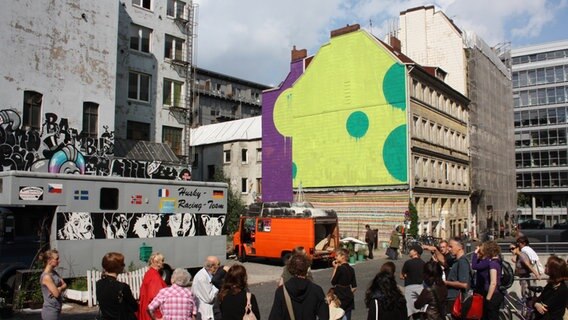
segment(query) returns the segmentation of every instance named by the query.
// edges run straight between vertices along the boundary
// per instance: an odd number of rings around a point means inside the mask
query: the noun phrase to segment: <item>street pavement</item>
[[[282,266],[277,263],[263,260],[256,260],[258,261],[245,262],[244,265],[247,269],[250,291],[255,295],[258,302],[262,319],[268,319],[274,297],[274,293],[277,287],[277,282],[281,274]],[[358,262],[352,266],[355,270],[357,280],[358,288],[355,294],[355,309],[352,314],[352,319],[356,320],[361,319],[366,319],[367,310],[364,304],[364,296],[370,282],[384,262],[388,261],[381,250],[375,250],[375,259]],[[86,306],[74,304],[66,304],[65,308],[62,313],[61,319],[66,320],[93,320],[98,313],[98,307],[90,308]],[[321,286],[325,293],[331,286],[330,280],[333,269],[328,267],[321,267],[315,266],[312,271],[314,282]],[[30,320],[41,319],[40,310],[25,310],[15,314],[9,319],[20,320]],[[406,257],[402,257],[398,260],[393,261],[397,268],[397,280],[400,285],[403,283],[398,278],[401,269]],[[426,261],[430,259],[429,254],[425,254],[422,258]],[[227,261],[227,264],[232,264],[237,262]]]

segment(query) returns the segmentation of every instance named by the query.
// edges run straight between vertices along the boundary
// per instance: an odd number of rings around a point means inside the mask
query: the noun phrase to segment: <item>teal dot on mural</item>
[[[292,166],[292,178],[295,179],[297,174],[297,167],[295,163],[293,161]]]
[[[347,119],[346,128],[349,134],[353,137],[357,139],[363,137],[366,133],[369,127],[369,118],[365,113],[360,111],[356,111],[351,114]]]
[[[383,146],[383,160],[388,171],[393,177],[403,182],[407,182],[407,148],[406,129],[406,125],[401,125],[390,132]]]
[[[403,110],[405,110],[406,105],[405,78],[405,68],[402,64],[394,63],[389,69],[385,75],[383,82],[383,92],[387,102],[396,108]]]

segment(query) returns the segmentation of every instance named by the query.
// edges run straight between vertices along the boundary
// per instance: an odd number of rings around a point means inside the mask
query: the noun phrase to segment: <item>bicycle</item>
[[[536,312],[532,304],[537,294],[543,292],[543,287],[539,286],[528,286],[528,293],[526,298],[520,298],[509,294],[505,295],[505,298],[503,304],[504,308],[500,310],[499,318],[505,320],[512,320],[514,314],[516,319],[525,320],[533,320]],[[536,280],[533,278],[518,278],[518,280]]]
[[[421,247],[422,245],[421,241],[418,240],[411,236],[407,236],[407,237],[404,243],[403,244],[403,248],[402,253],[404,254],[408,254],[408,251],[409,253],[411,247],[416,245]]]

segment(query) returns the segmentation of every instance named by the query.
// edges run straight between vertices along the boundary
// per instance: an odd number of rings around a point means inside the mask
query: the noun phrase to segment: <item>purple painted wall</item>
[[[275,103],[279,95],[285,90],[291,87],[294,82],[301,76],[304,71],[304,58],[291,63],[290,71],[285,80],[279,88],[268,92],[263,93],[262,100],[262,164],[262,201],[293,201],[292,172],[292,143],[291,138],[286,138],[279,133],[276,129],[273,120],[273,111]]]

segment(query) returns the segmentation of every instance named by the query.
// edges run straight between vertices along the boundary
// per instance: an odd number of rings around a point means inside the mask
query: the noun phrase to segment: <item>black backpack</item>
[[[499,288],[500,291],[504,291],[508,289],[513,285],[514,281],[514,272],[512,267],[510,263],[501,259],[501,280]]]

